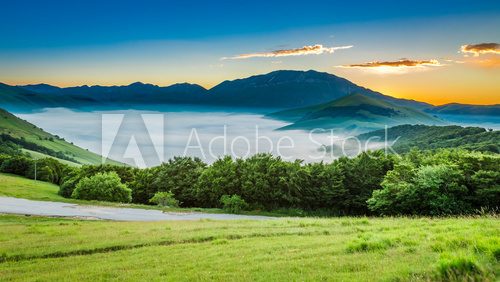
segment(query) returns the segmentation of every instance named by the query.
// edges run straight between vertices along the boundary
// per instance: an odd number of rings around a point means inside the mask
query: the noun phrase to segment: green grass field
[[[229,281],[253,280],[262,281],[317,280],[344,281],[427,281],[431,280],[484,281],[496,281],[500,272],[500,220],[494,216],[451,218],[292,218],[284,218],[262,221],[217,221],[207,220],[179,222],[119,222],[37,217],[33,216],[0,215],[0,281],[114,280],[206,280]],[[62,198],[56,194],[58,186],[11,175],[0,174],[0,195],[32,199],[111,205],[110,203],[85,202]]]
[[[38,152],[26,149],[22,149],[21,151],[28,154],[31,158],[38,160],[39,159],[47,158],[51,158],[56,160],[64,164],[75,167],[81,167],[81,164],[78,164],[67,160],[61,159],[51,156]]]
[[[15,281],[37,280],[46,281],[73,280],[190,280],[240,281],[245,280],[271,281],[310,280],[355,281],[423,281],[440,279],[447,280],[452,276],[479,281],[493,281],[498,278],[500,245],[498,217],[433,219],[427,218],[391,218],[281,219],[262,221],[214,221],[162,222],[149,223],[93,221],[2,215],[0,219],[0,276],[2,280]]]

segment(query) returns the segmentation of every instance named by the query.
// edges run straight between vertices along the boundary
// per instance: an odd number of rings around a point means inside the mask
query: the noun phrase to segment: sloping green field
[[[99,155],[74,145],[58,137],[46,132],[32,124],[19,118],[4,110],[0,109],[0,134],[6,134],[15,138],[22,138],[27,141],[52,150],[56,152],[61,152],[66,156],[75,160],[82,164],[102,164],[102,157]],[[114,164],[121,164],[111,160],[106,160],[106,162]]]

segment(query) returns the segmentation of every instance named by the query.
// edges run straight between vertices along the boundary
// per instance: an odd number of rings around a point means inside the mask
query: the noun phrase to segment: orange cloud
[[[326,53],[333,53],[337,50],[348,49],[353,47],[352,45],[346,46],[329,47],[325,47],[319,43],[315,45],[311,45],[302,47],[303,48],[277,50],[269,52],[262,52],[243,54],[231,57],[226,57],[220,58],[224,60],[227,59],[244,59],[260,57],[280,57],[293,56],[314,55],[318,55]]]
[[[465,54],[470,53],[474,55],[476,57],[480,55],[481,54],[500,54],[500,44],[498,43],[482,43],[478,44],[474,44],[462,45],[461,48],[461,52]]]
[[[418,60],[402,59],[397,61],[376,61],[364,63],[339,66],[336,67],[345,68],[350,68],[371,70],[375,71],[379,73],[405,73],[412,70],[424,70],[428,67],[435,67],[444,66],[434,59],[430,60]]]

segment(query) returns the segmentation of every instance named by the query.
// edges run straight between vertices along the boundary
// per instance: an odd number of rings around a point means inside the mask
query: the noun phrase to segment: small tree
[[[162,207],[178,207],[179,205],[179,201],[174,198],[174,194],[172,192],[168,191],[169,192],[159,192],[155,193],[153,197],[149,200],[150,202]]]
[[[248,207],[247,203],[240,196],[236,195],[228,196],[230,195],[223,195],[220,200],[223,206],[223,208],[226,212],[233,213],[239,213],[242,211],[247,209]]]
[[[121,183],[121,179],[116,172],[109,172],[107,173],[98,173],[91,177],[86,177],[80,180],[76,186],[75,190],[72,193],[72,198],[87,200],[112,201],[113,202],[131,202],[131,190],[126,185]]]

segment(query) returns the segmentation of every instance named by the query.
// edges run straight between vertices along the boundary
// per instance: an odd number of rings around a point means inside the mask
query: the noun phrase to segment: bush
[[[233,213],[239,213],[242,211],[247,209],[248,207],[247,203],[239,196],[237,195],[228,196],[230,195],[223,195],[220,200],[223,206],[223,208],[226,212]]]
[[[153,168],[147,168],[138,170],[135,174],[134,179],[126,185],[132,190],[132,202],[142,204],[150,204],[150,199],[154,196],[157,191],[157,187],[153,183],[157,177],[158,169],[157,167]]]
[[[176,199],[180,201],[181,205],[185,207],[190,207],[197,206],[196,195],[196,185],[200,176],[206,165],[199,158],[183,157],[174,157],[174,158],[156,168],[157,170],[156,176],[152,184],[154,186],[155,192],[162,191],[171,191],[174,195]]]
[[[39,180],[52,183],[57,185],[61,184],[65,174],[69,173],[69,170],[71,170],[68,165],[66,165],[52,158],[44,158],[42,159],[36,160],[36,167],[37,165],[36,174],[36,178]],[[34,179],[35,175],[34,162],[33,162],[29,171],[28,177]]]
[[[9,173],[27,177],[31,172],[33,160],[30,159],[26,157],[20,156],[13,156],[8,158],[3,161],[0,167],[0,172]]]
[[[114,202],[131,202],[131,190],[126,185],[121,183],[121,179],[116,172],[109,172],[107,173],[98,173],[91,177],[86,177],[80,180],[76,186],[75,190],[72,193],[72,198],[87,200],[109,201]]]
[[[241,193],[241,165],[244,160],[238,159],[235,161],[229,156],[217,160],[210,166],[205,169],[200,176],[196,186],[196,195],[198,203],[204,207],[213,208],[218,208],[222,207],[220,200],[223,195],[230,195],[238,193]]]
[[[405,174],[413,175],[410,179],[406,180],[399,175],[395,177],[395,172],[389,173],[382,184],[384,189],[373,192],[373,197],[368,202],[369,208],[382,214],[403,214],[426,215],[446,215],[466,213],[470,211],[470,205],[466,200],[468,190],[464,184],[464,179],[460,170],[453,166],[441,164],[439,165],[423,166],[416,170]]]
[[[490,171],[480,170],[471,177],[471,182],[475,190],[475,203],[477,207],[479,207],[494,210],[497,208],[500,203],[500,171]]]
[[[175,199],[173,193],[169,191],[170,192],[159,192],[155,193],[153,197],[149,200],[150,202],[162,207],[178,207],[179,205],[179,201]]]
[[[59,194],[65,197],[70,197],[80,180],[86,177],[91,177],[99,173],[114,172],[120,177],[121,183],[126,184],[129,182],[134,180],[134,169],[130,167],[113,165],[103,164],[105,165],[85,165],[78,169],[72,171],[65,177],[60,181],[60,189]]]

